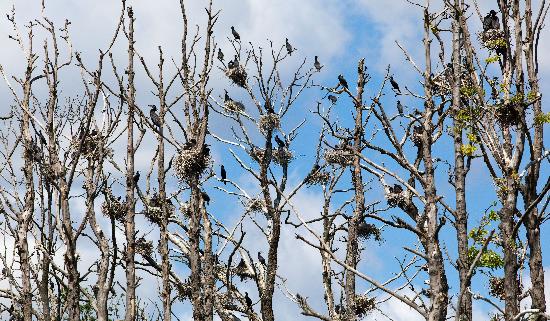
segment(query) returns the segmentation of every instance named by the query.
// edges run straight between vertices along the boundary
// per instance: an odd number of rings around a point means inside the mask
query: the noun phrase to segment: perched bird
[[[157,108],[156,105],[149,105],[150,108],[151,106],[150,114],[150,118],[153,124],[159,128],[161,127],[161,123],[160,118],[156,112]]]
[[[332,104],[335,104],[337,102],[338,98],[336,96],[332,95],[328,95],[328,97],[327,97],[329,101],[331,101]]]
[[[221,168],[221,177],[224,184],[224,185],[226,184],[227,174],[224,166],[222,163]]]
[[[285,38],[285,44],[287,52],[290,55],[292,55],[292,53],[294,50],[290,43],[289,44],[288,38]]]
[[[336,314],[340,314],[341,306],[342,305],[338,304],[335,306],[335,310]]]
[[[258,259],[260,263],[264,266],[266,266],[266,262],[264,257],[261,254],[261,252],[258,252]]]
[[[229,96],[227,90],[223,90],[225,91],[224,102],[227,102],[225,103],[232,101],[232,100]]]
[[[265,108],[269,115],[270,114],[274,114],[275,112],[272,106],[271,107],[271,102],[268,100],[267,99],[264,105]]]
[[[204,202],[208,203],[206,204],[209,205],[210,199],[209,195],[205,192],[203,192],[205,191],[201,192],[202,197]]]
[[[499,19],[496,14],[497,13],[493,10],[492,10],[484,17],[483,22],[483,28],[484,32],[488,31],[492,29],[500,29],[500,26]]]
[[[218,48],[217,58],[218,58],[222,63],[224,59],[224,55],[221,49],[222,48]]]
[[[403,188],[398,184],[394,184],[394,186],[390,186],[389,189],[390,192],[396,194],[400,194],[403,190]]]
[[[399,100],[397,102],[397,108],[400,115],[403,115],[404,114],[404,110],[403,106]]]
[[[252,307],[252,301],[248,295],[247,291],[246,293],[245,291],[245,300],[247,307],[247,309],[251,309]]]
[[[339,84],[341,85],[345,88],[347,89],[348,88],[348,84],[347,82],[342,75],[340,75],[338,76]]]
[[[185,150],[189,150],[195,147],[196,145],[196,139],[192,138],[184,144],[183,149]]]
[[[135,175],[133,176],[133,180],[134,184],[137,184],[140,178],[140,174],[139,171],[136,171]]]
[[[42,145],[47,145],[47,142],[41,131],[38,131],[36,132],[40,141]]]
[[[394,80],[393,76],[390,76],[390,83],[392,86],[394,90],[397,94],[401,94],[400,89],[398,83]]]
[[[318,72],[322,69],[323,66],[322,66],[318,60],[318,56],[315,56],[315,59],[314,66]]]
[[[234,57],[234,60],[229,61],[228,66],[229,69],[233,69],[237,67],[238,67],[238,57],[236,54]]]
[[[240,36],[233,26],[231,26],[231,30],[233,37],[234,35],[235,40],[240,41]]]
[[[277,144],[279,147],[280,148],[284,148],[286,145],[284,141],[280,139],[278,135],[276,135],[275,138],[275,140]]]

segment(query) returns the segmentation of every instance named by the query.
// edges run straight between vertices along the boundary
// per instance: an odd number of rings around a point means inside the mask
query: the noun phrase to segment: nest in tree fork
[[[208,149],[200,149],[195,147],[190,149],[182,149],[177,156],[174,164],[176,175],[180,181],[185,181],[194,177],[200,177],[210,165],[212,161]]]
[[[505,38],[504,31],[499,29],[492,29],[485,31],[478,34],[478,38],[484,47],[491,50],[497,50],[502,49],[507,47],[507,42]]]
[[[272,155],[273,153],[275,163],[280,164],[278,165],[283,165],[287,164],[294,158],[292,152],[286,148],[280,147],[274,150],[273,149]]]
[[[318,170],[317,171],[310,173],[307,177],[305,181],[306,184],[310,186],[315,185],[322,185],[327,183],[330,179],[330,175],[327,171]]]
[[[370,224],[363,221],[357,227],[357,233],[358,237],[363,239],[366,240],[371,238],[373,236],[375,240],[380,241],[381,241],[381,233],[379,229],[373,224]]]
[[[235,84],[240,87],[244,88],[246,87],[246,83],[247,75],[246,70],[240,65],[235,66],[237,67],[232,68],[228,68],[225,72],[226,76]]]
[[[101,208],[102,213],[106,216],[115,218],[118,221],[124,221],[127,209],[127,205],[125,201],[121,201],[121,197],[115,198],[111,191],[112,190],[107,190],[105,197],[105,201],[102,203]]]
[[[137,239],[135,243],[136,253],[137,253],[143,256],[151,256],[153,251],[153,245],[151,241],[148,241],[142,237]]]
[[[369,298],[368,296],[364,295],[357,295],[355,299],[354,305],[353,308],[354,312],[357,316],[362,317],[369,313],[370,311],[374,310],[375,306],[375,299],[373,298]]]
[[[245,279],[254,279],[254,274],[250,273],[244,261],[244,260],[241,259],[240,263],[233,269],[234,274],[240,277],[241,279],[241,281]]]
[[[240,102],[232,100],[231,100],[224,102],[224,109],[228,112],[232,113],[236,113],[243,112],[245,109],[244,105]]]
[[[348,151],[341,149],[337,149],[335,150],[329,150],[325,152],[324,157],[327,163],[333,164],[337,164],[343,166],[347,166],[352,164],[354,155]]]
[[[496,110],[495,112],[497,120],[503,125],[509,125],[516,126],[520,123],[521,119],[520,104],[508,103],[508,104],[504,103],[496,106]]]
[[[265,208],[266,208],[264,199],[259,198],[253,198],[248,201],[246,205],[247,212],[254,213],[261,213],[265,212]]]
[[[261,116],[258,124],[260,130],[264,135],[271,131],[280,127],[280,119],[278,115],[273,113],[268,113],[267,115],[263,115]]]
[[[163,207],[166,209],[168,218],[174,216],[175,209],[168,198],[163,202],[156,193],[152,197],[149,201],[148,207],[145,213],[146,218],[151,222],[158,225],[161,225],[163,217]]]
[[[76,156],[80,144],[82,139],[81,151],[81,155],[86,158],[93,159],[97,159],[101,157],[101,154],[107,155],[112,154],[112,149],[105,149],[107,137],[103,136],[99,133],[94,134],[90,133],[83,138],[79,137],[73,137],[71,143],[71,147],[73,151],[73,156]]]

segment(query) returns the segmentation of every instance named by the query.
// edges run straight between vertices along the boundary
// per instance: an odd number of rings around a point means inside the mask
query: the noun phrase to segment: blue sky
[[[227,58],[230,46],[227,38],[230,25],[236,26],[245,44],[249,41],[267,48],[266,39],[271,39],[277,45],[282,46],[286,37],[297,49],[282,71],[286,77],[305,57],[312,64],[314,55],[318,55],[324,68],[315,78],[315,83],[326,86],[336,86],[337,74],[343,74],[353,89],[356,76],[357,60],[365,56],[371,79],[365,97],[372,97],[378,89],[387,66],[396,74],[401,85],[418,90],[418,77],[394,42],[400,42],[422,68],[420,9],[404,1],[390,0],[304,0],[300,1],[286,0],[233,0],[216,2],[214,6],[222,10],[221,17],[214,34]],[[46,0],[46,13],[59,27],[65,18],[72,21],[71,32],[74,49],[82,53],[84,60],[93,65],[98,48],[105,48],[115,29],[120,8],[118,1],[102,0],[90,1]],[[179,57],[179,29],[181,25],[178,1],[163,0],[155,2],[129,1],[136,11],[136,49],[151,64],[157,64],[157,46],[161,45],[167,57]],[[291,289],[309,297],[311,302],[322,300],[322,291],[318,253],[304,245],[296,246],[293,237],[295,230],[287,225],[284,229],[281,244],[281,255],[289,259],[280,268],[280,274],[287,278]],[[295,104],[293,114],[282,127],[287,132],[303,119],[307,120],[305,127],[291,146],[297,159],[291,164],[289,185],[293,187],[309,171],[321,120],[310,112],[324,95],[318,88],[311,88]],[[361,269],[365,274],[382,279],[397,271],[394,257],[403,257],[402,242],[412,238],[404,232],[387,230],[384,243],[366,242]],[[470,224],[476,224],[485,208],[496,199],[493,186],[482,163],[477,159],[473,164],[469,177],[468,208],[471,214]],[[257,185],[239,167],[228,152],[227,147],[212,140],[215,170],[219,171],[219,162],[226,164],[230,177],[253,194],[257,191]],[[214,197],[209,210],[231,227],[241,210],[237,199],[227,199],[213,189],[220,184],[213,179],[206,186]],[[301,190],[294,201],[305,217],[313,217],[319,213],[321,196],[319,187]],[[15,43],[3,40],[0,62],[8,74],[21,74],[23,59]],[[245,96],[235,87],[230,85],[220,70],[215,70],[210,85],[215,88],[214,95],[219,98],[227,87],[232,98],[240,99]],[[142,106],[155,102],[151,92],[153,88],[143,72],[137,72],[138,104]],[[24,0],[16,3],[18,19],[21,23],[41,16],[36,1]],[[297,307],[279,292],[276,299],[279,307],[276,313],[282,319],[299,318]],[[154,150],[154,136],[149,132],[137,162],[137,169],[146,171]],[[415,320],[408,308],[390,300],[383,306],[390,310],[396,320]],[[190,1],[188,7],[191,24],[200,23],[204,20],[203,1]],[[217,135],[229,138],[228,122],[217,115],[213,115],[210,130]],[[445,191],[446,202],[452,205],[453,196],[446,181],[446,167],[440,163],[438,171],[439,191]],[[550,59],[541,56],[541,93],[549,90]],[[265,240],[257,230],[246,241],[252,252],[265,249]],[[452,258],[456,259],[453,231],[448,225],[441,236]],[[70,96],[83,87],[79,81],[67,81],[62,79],[63,95]],[[342,119],[350,116],[350,101],[342,97],[336,107],[336,114]],[[435,147],[435,153],[450,160],[450,140],[446,138]],[[115,47],[115,59],[125,65],[125,41],[119,41]],[[367,200],[380,199],[383,195],[376,180],[367,194]],[[7,87],[0,82],[0,103],[6,107],[11,100]],[[6,40],[11,28],[3,18],[0,22],[0,38]],[[412,110],[423,103],[410,98],[402,98],[403,104]],[[383,102],[388,106],[395,106],[395,98],[388,87]],[[490,309],[485,305],[475,304],[476,312],[481,320]],[[487,285],[476,277],[474,283],[475,291],[483,292]],[[3,1],[0,5],[2,16],[11,9],[12,1]],[[456,294],[456,273],[449,267],[449,280]],[[544,40],[549,37],[546,31],[541,41],[541,52],[548,52],[550,45]],[[155,287],[140,288],[142,296],[154,296]],[[188,317],[189,305],[183,305],[178,308],[184,321]],[[544,244],[550,241],[548,226],[542,228]],[[544,266],[550,266],[549,252],[543,252]],[[69,70],[66,75],[79,79],[78,70]],[[372,315],[366,320],[384,320],[378,316]],[[542,177],[550,173],[546,162]],[[485,2],[481,8],[484,13],[490,9]],[[253,230],[254,226],[249,220],[245,225]],[[154,230],[147,238],[155,239],[156,235]],[[142,221],[144,231],[149,229],[146,222]],[[549,106],[545,101],[543,109],[549,111]],[[399,214],[395,208],[387,214]],[[382,160],[374,155],[369,155],[372,159]],[[82,269],[87,270],[85,258]],[[472,26],[480,26],[477,20]],[[124,146],[123,140],[116,146]],[[93,257],[94,249],[88,253]]]

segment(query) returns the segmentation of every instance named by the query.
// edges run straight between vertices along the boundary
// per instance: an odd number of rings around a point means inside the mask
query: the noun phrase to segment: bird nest
[[[191,207],[189,203],[186,202],[182,204],[179,209],[182,214],[185,218],[190,218],[191,216]]]
[[[362,317],[366,315],[371,311],[375,309],[375,299],[369,297],[365,295],[358,295],[355,297],[355,301],[353,307],[354,312],[357,316]]]
[[[278,115],[273,113],[268,113],[267,115],[263,115],[261,116],[258,124],[259,126],[260,131],[264,134],[268,133],[268,132],[278,128],[280,127],[280,119]]]
[[[193,148],[191,149],[184,149],[180,151],[175,160],[174,164],[176,175],[180,181],[184,181],[196,177],[200,177],[204,172],[210,165],[212,161],[208,149],[203,149]]]
[[[115,198],[110,189],[105,194],[105,200],[101,206],[101,210],[104,215],[108,217],[112,217],[119,221],[124,221],[127,209],[127,205],[125,201],[121,201],[121,197]]]
[[[190,298],[192,293],[192,289],[190,285],[191,284],[185,283],[176,282],[175,285],[178,295],[177,295],[179,300],[181,301],[185,301],[186,299]]]
[[[330,150],[325,152],[324,157],[327,163],[333,164],[337,164],[343,166],[347,166],[352,164],[353,160],[353,154],[347,151],[343,150]]]
[[[244,111],[245,109],[244,105],[240,102],[232,100],[231,100],[224,102],[224,109],[228,112],[235,113],[239,113]]]
[[[397,185],[391,186],[389,187],[389,191],[387,192],[385,196],[387,200],[388,205],[391,207],[401,207],[405,202],[405,197],[406,197],[405,193],[400,185],[396,184]]]
[[[112,149],[105,149],[107,141],[107,137],[102,135],[98,133],[90,133],[85,136],[83,140],[81,137],[73,137],[71,144],[71,147],[73,151],[73,156],[76,156],[79,150],[79,146],[82,140],[82,145],[80,150],[82,156],[91,159],[98,159],[104,155],[112,153]]]
[[[254,279],[254,274],[249,272],[249,271],[244,261],[244,260],[241,259],[241,260],[237,266],[233,269],[233,273],[238,276],[240,277],[241,281],[245,280],[246,279]]]
[[[511,125],[515,126],[519,124],[521,119],[521,114],[518,110],[517,106],[513,104],[501,104],[496,106],[496,112],[495,110],[497,120],[503,125]]]
[[[330,175],[329,173],[325,171],[318,170],[314,172],[309,174],[305,181],[306,184],[310,186],[315,185],[322,185],[327,183],[330,179]]]
[[[246,71],[243,66],[237,65],[236,67],[232,68],[228,68],[225,73],[228,78],[235,84],[240,87],[245,88],[246,86],[247,75]]]
[[[502,49],[507,47],[507,43],[504,35],[504,31],[499,29],[492,29],[479,33],[478,35],[479,40],[485,48],[492,50]]]
[[[364,223],[366,222],[362,222],[358,225],[357,229],[357,233],[358,237],[363,239],[366,240],[370,239],[372,237],[377,241],[381,241],[381,231],[374,224]]]
[[[173,217],[175,209],[168,198],[163,202],[157,194],[153,194],[153,195],[149,201],[145,215],[148,220],[154,224],[161,225],[163,217],[163,207],[165,207],[167,214],[168,218]]]
[[[247,212],[254,213],[261,213],[265,212],[265,208],[266,208],[264,200],[259,198],[254,198],[249,200],[246,204],[246,208]]]
[[[145,238],[141,237],[136,240],[135,245],[136,253],[137,253],[143,256],[148,256],[149,258],[152,254],[153,250],[153,246],[152,241],[147,241]]]
[[[286,148],[278,148],[275,150],[273,150],[273,154],[275,163],[282,165],[288,164],[294,157],[291,151]]]

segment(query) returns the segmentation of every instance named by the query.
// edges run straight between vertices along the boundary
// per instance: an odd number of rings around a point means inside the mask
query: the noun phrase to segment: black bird
[[[274,114],[275,112],[272,106],[271,107],[271,102],[268,100],[267,99],[264,105],[265,108],[269,115],[270,114]]]
[[[339,84],[341,85],[345,88],[347,89],[348,88],[348,84],[347,82],[342,75],[340,75],[338,76]]]
[[[336,314],[340,314],[341,305],[339,304],[338,303],[335,307],[335,310]]]
[[[137,184],[140,178],[140,174],[139,171],[136,171],[135,175],[133,176],[133,180],[134,184]]]
[[[217,56],[218,60],[220,60],[222,63],[224,59],[224,55],[220,47],[218,50]]]
[[[390,194],[391,193],[396,194],[400,194],[403,190],[402,186],[401,186],[398,184],[394,184],[394,185],[389,187]]]
[[[47,142],[41,131],[38,131],[36,132],[42,145],[47,145]]]
[[[185,150],[189,150],[195,147],[196,145],[196,139],[192,138],[189,141],[184,144],[183,149]]]
[[[201,192],[202,197],[204,201],[204,203],[205,201],[207,205],[209,205],[210,199],[209,195],[205,192],[203,192],[205,191]]]
[[[499,19],[496,14],[497,13],[493,10],[492,10],[484,17],[483,22],[483,28],[484,32],[488,31],[492,29],[500,29],[500,26]]]
[[[229,96],[227,90],[223,90],[225,91],[224,102],[227,102],[225,103],[232,101],[232,100]]]
[[[322,66],[318,60],[318,56],[315,56],[315,59],[314,66],[318,72],[322,69],[323,66]]]
[[[288,38],[285,38],[285,44],[287,52],[290,55],[292,55],[292,53],[294,50],[290,43],[289,44]]]
[[[247,307],[247,309],[251,309],[252,307],[252,301],[248,295],[247,291],[246,293],[245,291],[245,300]]]
[[[280,148],[284,148],[286,144],[285,143],[284,141],[280,139],[278,135],[276,135],[275,138],[275,140],[277,144],[279,147]]]
[[[151,106],[150,114],[150,118],[153,124],[159,128],[161,127],[161,123],[160,118],[156,112],[157,108],[156,105],[149,105],[150,108]]]
[[[224,184],[225,185],[226,183],[227,175],[224,165],[221,165],[221,177]]]
[[[329,101],[331,101],[332,104],[335,104],[337,102],[338,98],[336,96],[332,95],[328,95],[328,97],[327,97]]]
[[[229,61],[228,66],[229,69],[232,69],[237,67],[238,65],[238,57],[236,54],[234,57],[234,60]]]
[[[393,76],[390,76],[390,83],[392,86],[394,90],[397,94],[401,94],[400,89],[398,83],[394,80]]]
[[[400,115],[403,115],[404,114],[404,110],[403,106],[399,100],[397,102],[397,108]]]
[[[264,257],[261,254],[261,252],[258,252],[258,259],[260,263],[264,266],[266,266],[266,262]]]
[[[233,26],[231,26],[232,35],[234,36],[235,40],[240,41],[240,36]]]

